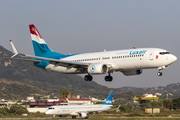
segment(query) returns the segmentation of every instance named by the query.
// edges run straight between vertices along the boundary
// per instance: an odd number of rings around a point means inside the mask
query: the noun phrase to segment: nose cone
[[[173,55],[172,59],[174,63],[177,59],[177,57]]]
[[[173,55],[171,55],[170,58],[170,62],[173,63],[177,60],[177,57]]]
[[[49,115],[49,110],[46,110],[45,114],[48,115]]]

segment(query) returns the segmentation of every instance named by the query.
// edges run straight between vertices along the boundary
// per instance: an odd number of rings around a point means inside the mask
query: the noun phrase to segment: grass
[[[165,110],[158,114],[147,114],[143,112],[145,111],[131,111],[121,112],[111,111],[106,113],[104,112],[98,114],[94,114],[90,115],[89,120],[124,120],[122,119],[129,120],[162,120],[178,120],[180,119],[180,115],[180,111],[176,110],[176,111]],[[0,114],[0,120],[41,120],[39,119],[44,120],[53,118],[51,117],[53,116],[46,115],[42,113],[38,113],[38,112],[36,113],[32,113],[28,114],[28,116],[17,115],[11,114],[7,115],[7,116]],[[59,120],[59,118],[57,115],[54,120]],[[68,118],[64,118],[67,120],[67,119],[71,119],[71,116],[66,117]],[[173,117],[167,117],[171,115]],[[174,117],[179,117],[179,118],[172,118]],[[62,117],[61,120],[64,120]],[[80,120],[83,120],[81,117]]]

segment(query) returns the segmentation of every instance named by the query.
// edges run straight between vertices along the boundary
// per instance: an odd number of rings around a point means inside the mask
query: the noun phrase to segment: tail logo
[[[33,28],[32,30],[38,35],[36,36],[40,36],[40,35],[37,30]]]
[[[91,72],[94,72],[95,70],[95,65],[93,65],[90,69]]]

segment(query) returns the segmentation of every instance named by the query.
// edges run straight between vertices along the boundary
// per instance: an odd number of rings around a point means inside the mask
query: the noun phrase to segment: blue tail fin
[[[107,98],[104,103],[101,104],[103,105],[112,105],[113,95],[113,91],[111,90]]]
[[[29,27],[31,36],[34,49],[35,56],[46,57],[50,58],[54,58],[59,57],[64,55],[59,53],[58,53],[51,50],[46,43],[36,28],[34,24],[33,24],[29,25]]]

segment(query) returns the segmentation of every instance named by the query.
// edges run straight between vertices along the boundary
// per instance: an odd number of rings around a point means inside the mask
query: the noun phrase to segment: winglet
[[[10,41],[13,51],[15,54],[9,58],[12,58],[19,54],[19,53],[13,43],[11,39]]]
[[[10,42],[14,53],[17,54],[19,53],[13,43],[11,39]]]

